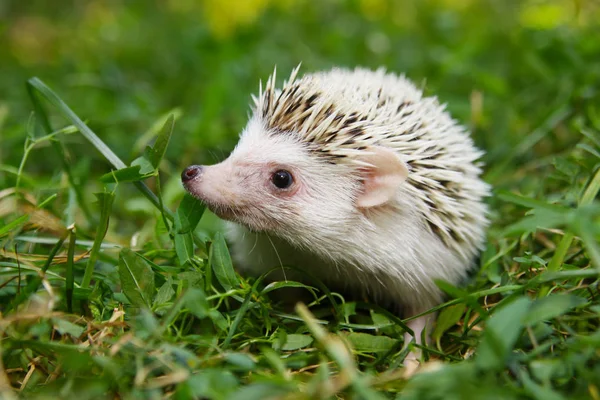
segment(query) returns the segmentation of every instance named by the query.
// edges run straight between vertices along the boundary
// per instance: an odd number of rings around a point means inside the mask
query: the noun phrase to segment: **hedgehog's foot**
[[[423,334],[425,334],[425,343],[428,344],[430,339],[426,329],[430,327],[434,317],[430,314],[415,319],[408,322],[407,325],[413,332],[414,336],[410,335],[407,331],[404,335],[405,346],[409,346],[412,341],[413,337],[417,345],[421,345]],[[421,349],[417,348],[413,348],[408,354],[404,360],[403,364],[407,370],[407,374],[412,375],[420,364],[421,354],[422,356]]]

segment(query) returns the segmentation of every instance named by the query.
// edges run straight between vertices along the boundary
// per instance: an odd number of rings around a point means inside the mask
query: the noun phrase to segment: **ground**
[[[310,2],[305,0],[191,1],[164,0],[148,3],[92,1],[47,3],[10,0],[0,3],[0,195],[0,398],[169,398],[262,399],[266,398],[467,399],[512,398],[559,399],[583,398],[600,399],[600,305],[598,286],[600,266],[600,206],[596,199],[600,184],[600,42],[597,37],[600,6],[594,1],[363,0]],[[492,224],[477,273],[465,287],[439,283],[449,299],[441,305],[432,343],[423,349],[424,363],[417,372],[404,369],[403,320],[372,305],[347,301],[318,282],[305,288],[316,300],[293,310],[278,304],[273,293],[294,282],[266,285],[235,273],[218,219],[184,194],[178,178],[183,166],[221,161],[233,147],[248,115],[250,97],[276,66],[283,76],[301,61],[304,73],[337,65],[379,67],[406,74],[430,95],[437,95],[455,117],[469,128],[477,145],[485,150],[485,180],[495,188],[490,203]]]

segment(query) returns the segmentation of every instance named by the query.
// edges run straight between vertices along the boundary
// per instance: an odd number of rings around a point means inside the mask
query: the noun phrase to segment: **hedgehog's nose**
[[[201,175],[203,170],[203,167],[198,165],[192,165],[187,168],[182,172],[181,176],[182,182],[184,182],[185,183],[194,179]]]

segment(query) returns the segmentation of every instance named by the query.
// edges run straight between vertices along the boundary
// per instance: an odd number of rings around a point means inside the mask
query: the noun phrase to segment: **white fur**
[[[256,275],[281,265],[295,265],[331,284],[368,297],[387,306],[394,306],[408,316],[425,311],[441,301],[442,296],[433,279],[442,279],[455,284],[464,278],[483,242],[487,224],[486,211],[482,198],[488,194],[488,187],[479,177],[481,171],[477,161],[481,155],[463,128],[452,120],[435,98],[424,98],[419,90],[406,79],[383,71],[333,69],[328,72],[307,75],[296,81],[297,69],[281,89],[276,89],[274,75],[255,99],[256,108],[233,153],[223,163],[205,168],[202,178],[186,184],[186,188],[223,216],[241,224],[231,224],[229,233],[237,265]],[[374,207],[357,207],[356,200],[367,187],[361,174],[372,163],[365,148],[381,147],[393,150],[408,168],[408,178],[403,182],[397,179],[398,189],[385,204]],[[277,192],[270,181],[271,174],[280,168],[292,171],[296,182],[290,192]],[[418,341],[427,319],[418,319],[413,324]],[[287,272],[287,278],[302,279]]]

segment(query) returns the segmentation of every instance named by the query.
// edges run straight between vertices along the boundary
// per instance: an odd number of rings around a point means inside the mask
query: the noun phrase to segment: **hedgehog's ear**
[[[368,208],[382,205],[393,199],[399,187],[408,178],[408,169],[406,165],[398,156],[394,151],[380,146],[372,146],[365,149],[365,155],[359,159],[369,165],[361,168],[363,183],[362,191],[358,196],[356,202],[357,206],[363,208]]]

